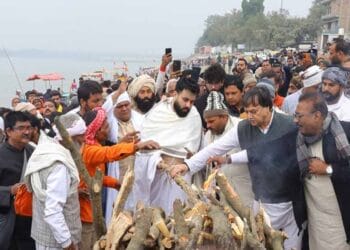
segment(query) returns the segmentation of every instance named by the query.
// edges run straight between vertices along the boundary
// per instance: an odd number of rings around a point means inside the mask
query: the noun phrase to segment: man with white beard
[[[171,214],[174,200],[177,199],[186,200],[186,195],[176,183],[171,178],[166,172],[157,168],[158,163],[162,161],[170,165],[177,163],[183,163],[189,150],[193,153],[197,152],[199,148],[202,132],[200,115],[193,104],[199,92],[199,85],[191,79],[181,78],[176,85],[176,96],[162,101],[154,107],[146,116],[141,131],[141,136],[142,140],[146,140],[151,139],[159,143],[161,149],[151,153],[141,153],[137,154],[135,162],[135,179],[133,193],[135,202],[142,201],[147,205],[157,206],[162,208],[167,214]],[[187,174],[184,178],[189,182],[191,176]]]
[[[111,128],[109,135],[109,141],[113,143],[127,142],[131,142],[137,138],[137,134],[140,130],[140,127],[143,121],[143,116],[137,112],[131,109],[131,101],[129,96],[127,92],[123,92],[117,99],[113,106],[112,100],[112,96],[108,97],[105,104],[104,103],[104,108],[107,109],[107,118]],[[124,175],[129,167],[134,167],[135,156],[132,155],[122,160],[113,162],[108,164],[108,175],[118,179],[122,183]],[[105,217],[107,225],[111,218],[112,213],[113,209],[113,204],[115,200],[119,190],[113,189],[107,189],[106,213]],[[128,200],[127,207],[133,205],[133,200],[130,193]]]

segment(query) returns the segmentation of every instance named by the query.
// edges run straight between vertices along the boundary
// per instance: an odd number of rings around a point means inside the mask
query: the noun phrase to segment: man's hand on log
[[[156,142],[152,140],[147,140],[149,141],[139,142],[135,144],[136,151],[141,150],[152,150],[159,149],[160,147],[160,145]]]
[[[219,166],[223,164],[227,163],[227,157],[219,156],[214,156],[210,157],[207,161],[208,165],[209,164],[213,163],[214,165],[215,166]]]
[[[188,166],[185,164],[179,164],[177,165],[173,165],[173,166],[170,172],[171,177],[174,178],[176,175],[181,174],[183,175],[184,174],[189,170]]]

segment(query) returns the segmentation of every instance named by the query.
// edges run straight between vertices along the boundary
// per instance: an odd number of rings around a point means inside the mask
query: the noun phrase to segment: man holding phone
[[[171,48],[167,48],[165,49],[165,53],[162,57],[161,65],[160,66],[156,81],[156,93],[159,95],[157,96],[162,96],[164,88],[165,88],[166,82],[165,78],[167,67],[172,60],[172,50]]]

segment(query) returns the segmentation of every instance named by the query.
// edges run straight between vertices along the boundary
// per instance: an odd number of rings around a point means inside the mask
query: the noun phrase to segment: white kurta
[[[161,148],[171,150],[175,152],[179,152],[178,159],[181,154],[186,155],[185,147],[194,153],[198,151],[202,134],[201,121],[199,114],[196,108],[192,107],[190,112],[186,117],[182,118],[178,116],[173,109],[173,99],[170,98],[159,103],[149,112],[145,118],[141,132],[141,136],[142,140],[153,140],[159,143]],[[146,205],[159,206],[168,214],[171,214],[173,201],[176,199],[186,200],[186,195],[166,173],[157,169],[157,165],[162,159],[161,154],[170,155],[167,151],[158,150],[153,152],[137,153],[135,161],[135,180],[133,194],[135,201],[143,201]],[[190,181],[190,175],[186,175],[185,179]]]
[[[117,118],[114,115],[114,110],[112,100],[109,96],[103,106],[107,113],[107,118],[109,123],[110,129],[109,140],[114,143],[118,143],[118,135],[119,127]],[[118,190],[110,188],[107,188],[106,210],[105,219],[107,225],[108,225],[112,215],[114,202],[118,194]],[[118,161],[108,163],[107,168],[107,175],[115,178],[118,179],[120,178],[119,165]],[[135,129],[135,131],[140,131],[140,128],[143,121],[143,116],[137,112],[132,110],[131,113],[131,119],[132,125]],[[125,208],[128,209],[132,209],[134,204],[132,194],[130,194],[127,201]]]
[[[305,194],[307,205],[308,220],[309,242],[310,249],[325,250],[333,249],[342,250],[350,250],[350,245],[346,244],[346,237],[339,207],[336,195],[330,177],[326,175],[312,175],[311,179],[305,178]],[[322,140],[321,140],[310,147],[312,156],[318,157],[322,160],[324,160],[322,149]]]
[[[344,93],[343,93],[337,103],[331,105],[327,105],[328,109],[328,111],[333,112],[335,113],[340,121],[345,121],[349,122],[350,120],[350,99],[345,96]]]

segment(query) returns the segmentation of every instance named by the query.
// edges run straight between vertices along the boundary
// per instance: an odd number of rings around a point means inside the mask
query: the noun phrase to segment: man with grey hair
[[[33,215],[31,233],[31,237],[35,240],[36,250],[49,250],[64,249],[75,250],[81,239],[82,227],[80,219],[80,209],[78,195],[79,173],[74,161],[69,151],[61,145],[58,141],[48,137],[45,133],[41,132],[38,144],[29,160],[25,175],[25,181],[29,190],[33,192]],[[62,116],[60,119],[71,137],[79,144],[82,143],[77,139],[85,133],[86,127],[84,122],[77,114],[71,113]],[[56,138],[61,141],[59,134]]]
[[[344,121],[350,121],[350,99],[345,96],[344,91],[346,87],[347,83],[347,79],[346,74],[341,68],[335,67],[330,67],[325,70],[322,76],[322,94],[326,101],[328,109],[328,111],[333,112],[337,115],[338,119]]]

